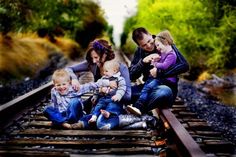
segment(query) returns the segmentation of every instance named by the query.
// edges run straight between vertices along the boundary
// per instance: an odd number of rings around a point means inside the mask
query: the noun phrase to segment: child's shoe
[[[71,125],[72,127],[72,129],[80,129],[84,128],[84,123],[81,121],[77,122],[79,123],[75,123]]]
[[[127,109],[126,107],[127,111],[128,111],[132,114],[139,116],[141,116],[142,113],[141,112],[139,109],[130,105],[127,105]]]
[[[62,123],[62,127],[66,129],[72,129],[72,128],[71,124],[64,122],[66,123]]]

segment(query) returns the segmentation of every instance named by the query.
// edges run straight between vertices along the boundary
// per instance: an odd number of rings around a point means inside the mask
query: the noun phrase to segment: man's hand
[[[145,63],[149,63],[155,59],[161,58],[160,57],[160,55],[156,54],[151,54],[147,56],[143,59],[144,64]]]
[[[156,69],[155,67],[151,69],[150,72],[150,73],[153,78],[156,78],[157,76],[157,67]]]
[[[80,84],[78,80],[76,79],[72,79],[72,88],[78,91],[80,88]]]

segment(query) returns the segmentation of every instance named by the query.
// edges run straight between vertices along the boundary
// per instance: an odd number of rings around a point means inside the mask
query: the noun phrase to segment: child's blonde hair
[[[112,69],[117,72],[119,72],[120,64],[118,62],[118,60],[117,62],[114,58],[113,60],[106,61],[103,66],[104,69]]]
[[[160,41],[163,45],[173,45],[174,43],[173,37],[172,36],[168,30],[165,30],[163,31],[158,34],[157,33],[156,40]]]
[[[71,79],[69,73],[64,69],[57,69],[59,70],[55,70],[52,76],[52,81],[54,82],[59,78],[66,78],[69,82]]]

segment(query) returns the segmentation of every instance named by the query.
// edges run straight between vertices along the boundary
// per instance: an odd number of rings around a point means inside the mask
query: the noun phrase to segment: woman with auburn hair
[[[72,78],[72,84],[73,88],[78,90],[80,85],[77,76],[74,74],[77,72],[83,72],[88,71],[92,72],[92,73],[94,77],[94,81],[96,81],[102,77],[103,73],[102,67],[105,62],[106,61],[111,60],[115,58],[115,54],[113,49],[109,42],[103,39],[95,39],[94,41],[90,42],[90,43],[87,49],[86,56],[86,60],[85,60],[78,64],[67,67],[66,69],[70,74]],[[118,64],[120,64],[120,68],[121,76],[124,77],[127,86],[125,94],[121,100],[121,102],[126,103],[126,104],[130,102],[131,96],[131,86],[129,72],[128,68],[125,64],[121,63]],[[85,111],[90,113],[90,108],[92,104],[91,97],[89,99],[84,102]],[[114,81],[110,81],[110,86],[115,88],[118,84]]]

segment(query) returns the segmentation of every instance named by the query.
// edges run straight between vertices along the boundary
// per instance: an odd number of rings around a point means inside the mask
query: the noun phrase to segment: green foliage
[[[236,48],[235,44],[236,36],[236,13],[236,9],[228,4],[232,4],[234,2],[224,2],[220,0],[215,1],[189,0],[155,0],[157,1],[149,0],[138,0],[138,11],[136,15],[126,21],[124,28],[124,32],[122,40],[122,48],[131,47],[131,35],[133,29],[141,26],[147,28],[150,33],[156,34],[164,29],[168,29],[175,39],[175,43],[190,63],[192,67],[199,67],[199,69],[203,69],[207,68],[211,71],[228,67],[235,67],[235,52]],[[131,50],[130,48],[125,51]]]
[[[97,4],[90,0],[27,0],[0,0],[0,30],[4,35],[10,31],[17,32],[23,32],[36,31],[42,28],[48,30],[48,33],[53,33],[58,28],[64,32],[67,36],[75,38],[81,45],[82,47],[86,47],[89,41],[102,34],[107,28],[107,23],[103,16],[103,12]]]

